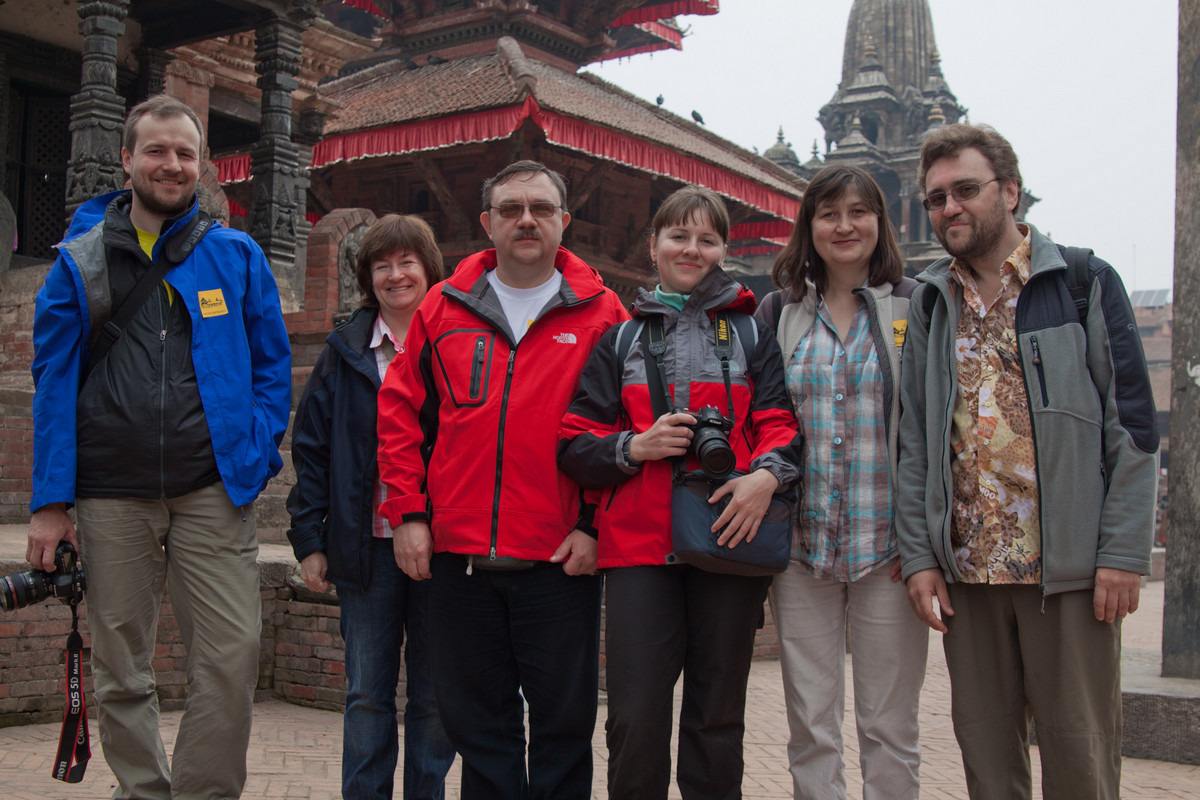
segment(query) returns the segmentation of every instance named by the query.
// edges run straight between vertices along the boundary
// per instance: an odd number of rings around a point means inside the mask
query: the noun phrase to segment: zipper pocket
[[[1031,344],[1033,355],[1033,360],[1036,370],[1043,408],[1048,407],[1048,395],[1043,362],[1040,355],[1040,349],[1037,337],[1032,335],[1031,340]]]
[[[469,390],[469,399],[475,401],[479,399],[484,364],[486,359],[486,337],[482,336],[476,338]]]

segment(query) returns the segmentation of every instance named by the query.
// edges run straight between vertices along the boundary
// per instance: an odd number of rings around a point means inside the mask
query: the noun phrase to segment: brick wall
[[[343,709],[346,686],[343,643],[339,630],[339,610],[333,595],[315,595],[297,582],[294,563],[282,559],[262,563],[262,592],[263,620],[257,700],[273,696],[297,704],[339,711]],[[0,727],[61,719],[65,702],[63,690],[65,641],[70,628],[70,609],[54,599],[0,616]],[[167,710],[181,708],[186,694],[186,657],[167,591],[161,608],[154,661],[160,706]],[[778,645],[774,625],[767,607],[767,625],[759,631],[755,644],[755,659],[778,657]],[[85,646],[84,685],[90,713],[94,716],[95,709],[91,671],[87,658],[90,645],[85,602],[81,607],[81,630]],[[398,697],[405,697],[403,670],[397,688]],[[0,563],[5,575],[14,570],[12,563]],[[601,687],[604,686],[602,653]]]
[[[0,272],[0,522],[27,521],[31,493],[29,483],[32,464],[32,431],[31,408],[33,385],[30,367],[33,353],[32,340],[32,326],[35,297],[51,264],[47,263]]]

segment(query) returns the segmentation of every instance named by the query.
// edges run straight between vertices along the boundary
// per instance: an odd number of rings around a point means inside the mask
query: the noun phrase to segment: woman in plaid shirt
[[[908,303],[915,282],[904,276],[903,263],[880,188],[868,174],[854,167],[830,166],[816,175],[806,191],[792,236],[774,265],[773,278],[781,289],[767,297],[755,316],[774,329],[785,361],[787,389],[806,443],[802,501],[793,535],[792,565],[773,582],[770,599],[781,643],[781,658],[790,730],[789,757],[796,799],[847,795],[841,734],[845,692],[845,645],[848,638],[853,661],[854,699],[865,798],[917,798],[919,791],[918,705],[927,651],[927,632],[910,611],[900,575],[892,510],[896,468],[900,353],[906,331]]]

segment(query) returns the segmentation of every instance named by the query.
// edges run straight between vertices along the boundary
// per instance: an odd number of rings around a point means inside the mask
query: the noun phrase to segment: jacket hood
[[[65,235],[59,246],[63,245],[89,230],[102,221],[106,223],[106,228],[135,230],[129,220],[129,210],[132,200],[132,190],[123,189],[100,195],[87,201],[76,210],[72,217]],[[193,196],[191,203],[185,211],[165,222],[160,234],[173,234],[194,217],[199,210],[197,197]]]
[[[723,310],[752,315],[757,307],[757,302],[753,293],[744,285],[734,280],[720,267],[714,267],[701,281],[688,297],[684,309],[693,308],[698,304],[707,314]],[[661,315],[672,315],[680,312],[656,298],[654,289],[639,288],[633,308],[634,316]]]
[[[68,229],[61,242],[56,246],[60,247],[89,230],[104,220],[109,205],[122,195],[131,195],[130,190],[119,190],[97,196],[87,201],[76,209],[69,223]]]
[[[555,258],[555,267],[563,276],[562,292],[568,304],[593,297],[604,291],[604,285],[599,273],[570,251],[560,246]],[[465,293],[479,295],[486,284],[486,272],[497,267],[496,249],[489,249],[469,256],[459,263],[451,277],[445,280],[444,284]]]

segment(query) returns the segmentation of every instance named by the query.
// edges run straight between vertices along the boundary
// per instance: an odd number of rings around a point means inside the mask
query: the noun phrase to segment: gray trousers
[[[119,783],[113,797],[145,800],[223,800],[240,797],[246,778],[246,757],[258,670],[261,609],[257,561],[258,548],[253,509],[233,506],[221,482],[175,499],[78,499],[76,507],[81,554],[87,576],[86,604],[100,736],[104,756]],[[187,698],[169,770],[160,731],[154,669],[156,631],[164,583],[169,583],[173,610],[186,651]]]
[[[963,758],[971,800],[1029,799],[1032,795],[1028,727],[1031,716],[1036,722],[1045,800],[1118,800],[1121,756],[1120,623],[1097,622],[1092,611],[1092,590],[1051,595],[1044,600],[1039,585],[1004,586],[952,583],[948,588],[955,615],[942,617],[949,630],[943,641],[952,687],[952,720]]]

